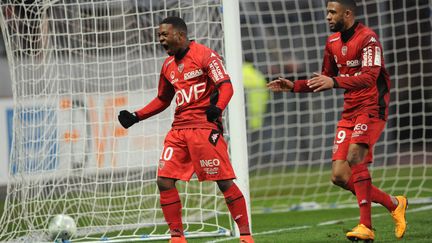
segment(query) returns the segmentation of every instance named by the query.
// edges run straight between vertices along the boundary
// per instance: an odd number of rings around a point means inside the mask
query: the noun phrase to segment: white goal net
[[[165,17],[174,15],[183,17],[187,23],[190,37],[223,54],[222,8],[220,0],[198,0],[190,1],[168,0],[91,0],[36,0],[32,1],[6,0],[1,3],[1,21],[13,83],[14,105],[14,129],[9,182],[4,214],[0,223],[0,241],[35,242],[50,241],[46,232],[49,221],[55,214],[67,214],[75,220],[79,229],[73,240],[80,241],[127,241],[164,238],[168,238],[167,227],[160,209],[159,197],[155,182],[156,170],[165,134],[170,129],[174,109],[170,109],[127,130],[123,129],[117,121],[117,114],[121,109],[136,110],[142,107],[155,97],[160,68],[166,55],[160,46],[156,35],[159,22]],[[222,195],[213,183],[199,183],[194,179],[189,183],[177,183],[183,206],[183,219],[187,237],[229,234],[232,223]]]
[[[340,116],[343,101],[342,90],[327,91],[315,94],[268,93],[262,83],[280,76],[295,80],[309,78],[313,72],[320,72],[324,47],[326,39],[330,33],[326,19],[326,1],[320,0],[240,0],[241,14],[242,45],[245,61],[251,62],[262,74],[264,82],[244,80],[247,106],[249,162],[251,203],[254,212],[264,212],[293,209],[355,205],[355,197],[330,182],[332,148],[336,124]],[[392,83],[390,113],[386,129],[375,148],[375,159],[371,167],[373,184],[387,192],[395,195],[404,194],[413,202],[429,198],[432,192],[432,69],[431,21],[430,0],[413,1],[407,0],[398,1],[386,0],[380,1],[358,0],[358,20],[375,30],[383,46],[386,66],[391,75]],[[251,72],[248,68],[243,77],[250,77]]]

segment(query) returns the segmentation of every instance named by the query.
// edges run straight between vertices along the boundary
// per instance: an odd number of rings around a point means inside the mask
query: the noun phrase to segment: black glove
[[[222,112],[222,110],[214,105],[211,105],[205,112],[207,116],[207,120],[210,122],[214,122],[215,121],[221,116]]]
[[[127,129],[131,126],[139,122],[139,118],[133,113],[130,113],[130,112],[126,110],[121,110],[118,116],[118,119],[120,123],[123,127]]]

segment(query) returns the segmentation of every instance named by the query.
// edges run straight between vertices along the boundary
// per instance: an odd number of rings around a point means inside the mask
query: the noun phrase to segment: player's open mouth
[[[165,50],[168,55],[173,55],[173,49],[171,49],[171,47],[167,44],[162,44],[162,46]]]

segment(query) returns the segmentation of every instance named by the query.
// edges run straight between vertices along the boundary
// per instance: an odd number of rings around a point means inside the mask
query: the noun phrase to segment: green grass
[[[298,167],[294,170],[286,169],[278,169],[273,172],[261,170],[259,174],[251,173],[250,181],[252,201],[252,206],[256,212],[274,211],[276,209],[289,209],[292,205],[304,202],[317,202],[327,205],[337,202],[338,206],[342,204],[352,204],[356,201],[352,194],[333,185],[329,181],[331,168],[324,168],[320,173],[319,168],[303,167]],[[282,213],[260,213],[252,215],[253,230],[257,242],[345,242],[345,232],[357,224],[358,208],[345,208],[310,211],[294,211]],[[404,194],[410,199],[431,197],[432,187],[432,178],[423,176],[431,174],[431,168],[410,167],[406,168],[377,168],[373,170],[374,184],[385,191],[395,195]],[[408,212],[409,230],[404,240],[397,242],[432,242],[432,231],[430,227],[432,223],[432,208],[424,211],[416,211]],[[376,242],[395,242],[393,231],[393,223],[386,210],[381,207],[373,207],[373,214],[378,216],[372,220],[376,231]],[[152,183],[147,188],[136,191],[128,191],[128,199],[115,199],[109,200],[110,205],[117,209],[117,205],[126,205],[126,209],[131,209],[127,215],[133,218],[136,211],[128,207],[134,207],[133,199],[154,191],[156,186]],[[57,202],[49,205],[53,212],[61,212],[63,208],[68,208],[72,214],[75,211],[91,210],[82,208],[78,210],[75,206],[77,198],[73,194],[67,202]],[[206,192],[214,190],[214,184],[189,184],[188,193],[198,193],[202,186]],[[190,243],[207,242],[213,240],[225,239],[225,242],[239,242],[235,239],[225,238],[189,239]],[[188,208],[196,207],[200,208],[213,207],[206,204],[202,205],[191,199],[199,196],[193,195],[188,201]],[[147,234],[151,232],[152,228],[142,228],[135,232],[136,235]],[[227,217],[219,217],[219,225],[230,227]],[[223,199],[219,197],[217,207],[226,211]],[[167,230],[167,226],[158,226],[156,233],[163,233]],[[322,226],[318,223],[337,220],[337,223]],[[81,204],[86,200],[90,200],[85,194],[80,195]],[[7,210],[20,212],[19,204]],[[106,205],[107,199],[101,198],[97,205]],[[416,209],[425,205],[410,205],[410,210]],[[0,216],[4,208],[4,202],[0,200]],[[179,191],[184,191],[184,184],[178,183]],[[85,216],[82,216],[79,225],[85,225]],[[34,215],[46,215],[45,209]],[[120,232],[111,232],[107,236],[116,236]],[[28,202],[27,207],[41,208]],[[113,190],[119,193],[123,195],[122,190]],[[207,223],[213,223],[214,219],[210,219]],[[112,210],[111,216],[117,215]],[[124,231],[121,235],[129,235]],[[27,228],[23,223],[22,228]],[[181,198],[184,203],[185,198]],[[93,212],[99,210],[95,208]],[[100,238],[95,235],[96,239]]]
[[[318,202],[323,205],[330,205],[338,201],[338,205],[345,204],[351,204],[355,202],[355,198],[349,193],[330,183],[331,172],[331,168],[328,166],[324,168],[302,166],[293,168],[273,168],[272,171],[261,170],[250,174],[250,182],[252,203],[252,207],[256,210],[274,208],[272,209],[289,208],[295,204],[306,202]],[[432,174],[432,167],[399,167],[373,168],[371,172],[373,180],[373,184],[385,192],[395,195],[405,195],[411,198],[424,198],[431,197],[432,193],[432,178],[424,175]]]
[[[310,211],[295,211],[280,213],[256,214],[252,216],[252,225],[256,242],[333,242],[350,242],[345,239],[345,232],[350,229],[358,223],[358,208],[345,208],[343,209],[334,209]],[[432,207],[426,210],[416,211],[414,210],[425,207],[425,205],[410,205],[407,215],[408,225],[408,230],[403,240],[397,241],[398,242],[432,242],[432,232],[429,227],[432,225]],[[374,217],[373,220],[376,236],[375,242],[396,242],[396,240],[393,234],[393,222],[388,212],[383,207],[377,206],[372,209]],[[190,239],[188,243],[202,243],[214,240],[225,240],[222,242],[238,242],[238,239],[227,238],[212,238]],[[335,221],[335,223],[327,225],[319,225],[321,222]],[[3,202],[0,202],[1,212],[3,209]]]
[[[264,242],[328,242],[349,242],[345,237],[345,232],[355,226],[358,222],[358,208],[346,208],[344,209],[335,209],[312,211],[301,211],[281,213],[261,214],[253,215],[252,219],[253,231],[255,235],[255,240],[259,243]],[[398,241],[394,236],[393,231],[394,224],[388,212],[383,207],[373,207],[373,223],[376,235],[375,242],[432,242],[432,232],[430,228],[432,224],[432,207],[424,211],[408,211],[407,215],[408,225],[408,229],[404,238]],[[194,243],[208,242],[215,239],[192,239],[187,242]],[[336,220],[335,224],[319,226],[318,223]],[[410,206],[409,210],[417,209],[425,205]],[[238,242],[238,239],[231,239],[223,242]],[[298,228],[306,227],[302,229]]]

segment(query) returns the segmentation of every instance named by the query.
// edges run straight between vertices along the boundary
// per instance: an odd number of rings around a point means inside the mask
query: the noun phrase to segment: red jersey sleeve
[[[158,89],[158,93],[156,98],[155,98],[148,104],[143,108],[135,112],[137,116],[140,120],[146,119],[165,110],[170,104],[172,99],[173,99],[175,92],[174,88],[164,76],[162,71],[159,80]]]
[[[379,44],[377,36],[371,34],[366,36],[363,40],[362,47],[362,53],[361,58],[362,66],[360,71],[358,75],[346,77],[334,77],[335,81],[336,88],[342,88],[347,90],[351,90],[362,89],[371,87],[375,85],[381,70],[382,62],[382,49],[380,44]]]
[[[219,95],[218,100],[216,104],[216,106],[222,110],[224,110],[228,104],[233,94],[233,88],[231,82],[224,82],[218,87]]]
[[[307,86],[307,80],[298,80],[294,82],[294,86],[292,90],[292,92],[303,92],[301,93],[308,92],[313,92],[314,89],[309,88],[309,86]]]
[[[225,81],[230,80],[230,78],[225,69],[222,61],[219,55],[215,52],[209,49],[208,53],[204,54],[209,58],[206,59],[204,64],[207,71],[208,77],[217,85]]]

